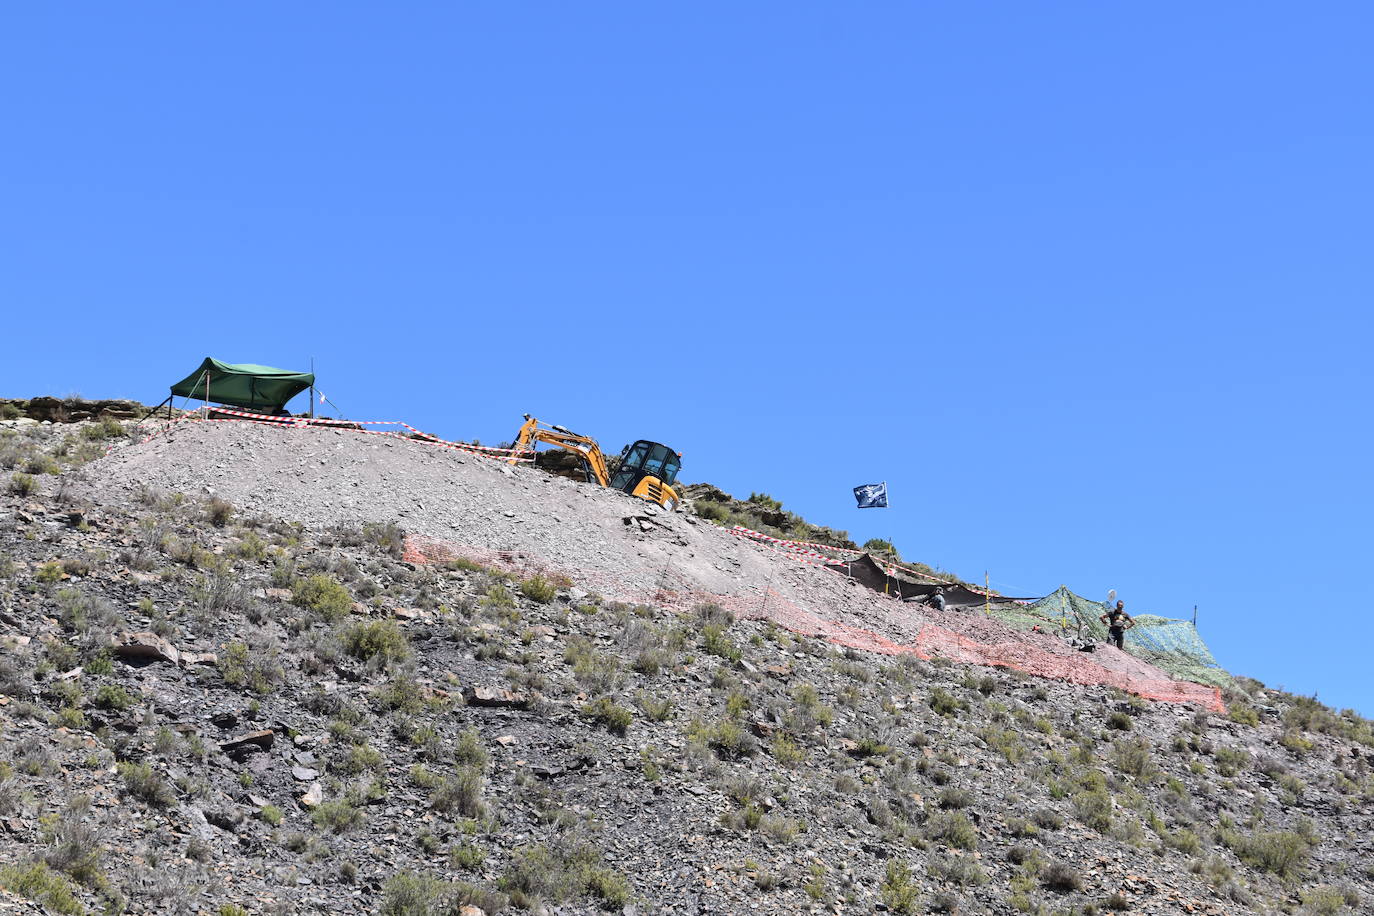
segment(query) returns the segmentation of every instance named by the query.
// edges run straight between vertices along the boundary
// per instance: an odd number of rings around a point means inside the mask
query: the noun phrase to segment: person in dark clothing
[[[936,588],[932,594],[928,599],[928,604],[935,609],[942,612],[946,610],[947,602],[943,593],[945,588],[942,586]]]
[[[1124,601],[1119,600],[1114,608],[1100,616],[1100,621],[1108,626],[1109,632],[1109,642],[1119,649],[1124,649],[1124,632],[1135,625],[1134,620],[1124,610]]]

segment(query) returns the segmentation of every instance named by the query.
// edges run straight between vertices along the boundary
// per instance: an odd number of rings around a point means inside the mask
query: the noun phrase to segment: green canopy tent
[[[172,397],[179,396],[247,409],[254,412],[271,414],[280,413],[288,401],[314,384],[315,376],[311,373],[304,373],[251,364],[229,364],[207,357],[201,365],[189,376],[171,387]]]

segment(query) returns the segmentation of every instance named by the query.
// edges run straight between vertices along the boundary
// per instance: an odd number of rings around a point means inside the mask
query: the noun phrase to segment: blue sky
[[[0,147],[0,297],[5,313],[0,395],[130,396],[155,403],[203,357],[318,369],[323,390],[354,418],[401,418],[449,436],[509,439],[525,412],[598,436],[609,451],[642,436],[683,451],[685,476],[737,492],[764,489],[813,521],[894,540],[906,555],[1029,596],[1066,584],[1091,598],[1116,587],[1131,609],[1184,617],[1199,605],[1201,631],[1228,669],[1374,715],[1367,659],[1374,617],[1366,610],[1372,503],[1369,475],[1373,119],[1368,5],[1217,4],[437,4],[37,5],[0,12],[4,139]],[[892,509],[854,510],[851,486],[888,479]]]

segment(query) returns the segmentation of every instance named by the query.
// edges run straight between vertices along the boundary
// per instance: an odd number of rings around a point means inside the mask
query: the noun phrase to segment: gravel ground
[[[1031,636],[976,613],[934,613],[892,601],[823,568],[805,565],[769,547],[735,537],[719,527],[686,514],[670,512],[624,494],[486,458],[401,439],[328,428],[282,428],[231,422],[188,422],[147,443],[127,445],[87,467],[83,485],[93,499],[129,502],[143,487],[225,498],[241,509],[302,522],[311,530],[360,521],[396,522],[432,547],[522,569],[563,573],[580,586],[616,600],[668,604],[715,600],[743,616],[768,617],[798,632],[820,635],[857,648],[889,652],[917,650],[975,662],[991,662],[1084,683],[1108,683],[1159,697],[1220,705],[1214,691],[1172,681],[1164,672],[1128,654],[1104,646],[1089,656],[1051,635]]]

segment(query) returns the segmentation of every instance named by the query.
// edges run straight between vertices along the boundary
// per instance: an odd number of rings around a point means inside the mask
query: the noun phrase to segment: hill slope
[[[893,652],[932,627],[989,634],[990,621],[927,621],[824,570],[804,566],[715,529],[588,486],[381,437],[209,424],[88,462],[118,428],[37,426],[0,439],[8,486],[0,501],[0,830],[0,886],[63,911],[457,913],[461,908],[694,913],[897,912],[1337,912],[1369,899],[1373,735],[1367,721],[1242,680],[1225,716],[1183,703],[1150,703],[1112,688]],[[885,653],[835,645],[860,631]]]

